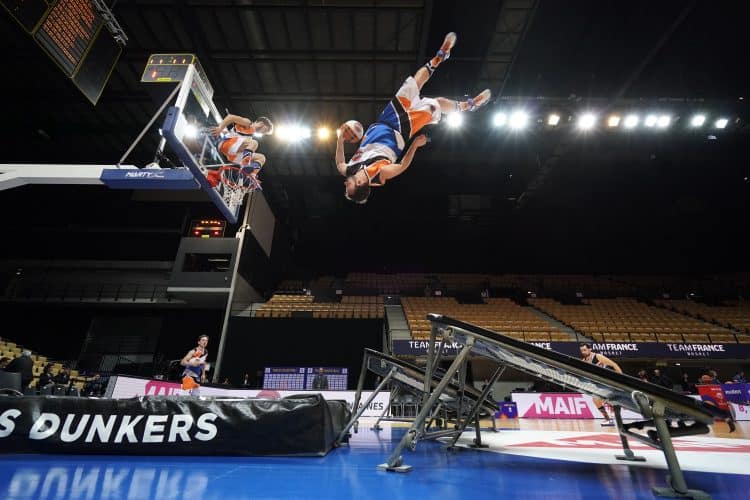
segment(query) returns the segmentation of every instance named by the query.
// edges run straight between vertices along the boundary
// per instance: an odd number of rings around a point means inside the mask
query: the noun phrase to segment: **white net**
[[[225,166],[220,169],[221,189],[221,194],[225,202],[231,209],[235,210],[242,204],[246,194],[260,188],[260,183],[257,177],[239,167],[229,166]]]

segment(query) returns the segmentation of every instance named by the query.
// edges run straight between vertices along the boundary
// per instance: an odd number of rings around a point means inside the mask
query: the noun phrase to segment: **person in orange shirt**
[[[273,134],[273,123],[266,117],[260,117],[253,121],[248,118],[232,114],[228,114],[219,125],[213,128],[211,132],[217,139],[217,148],[228,161],[243,167],[250,167],[254,169],[256,176],[265,161],[265,157],[256,151],[258,147],[258,141],[252,136]]]
[[[198,345],[187,353],[183,358],[180,363],[184,368],[182,382],[182,389],[189,392],[190,396],[199,396],[200,392],[200,384],[206,382],[206,376],[207,358],[208,352],[206,348],[209,338],[207,335],[201,335],[198,339]]]
[[[408,77],[374,123],[365,132],[357,150],[350,160],[346,161],[344,153],[344,136],[339,129],[335,157],[336,165],[340,174],[345,177],[345,195],[347,199],[361,204],[366,202],[370,194],[370,187],[383,186],[386,181],[403,173],[410,165],[417,148],[423,146],[427,141],[425,136],[418,133],[427,125],[438,123],[444,113],[467,111],[473,111],[488,103],[491,97],[490,89],[486,89],[473,98],[461,102],[441,97],[433,98],[420,96],[420,91],[438,66],[450,57],[450,52],[457,40],[456,34],[452,32],[447,34],[437,54],[431,59],[412,76]],[[405,142],[413,139],[412,143],[400,162],[396,161],[404,150]]]

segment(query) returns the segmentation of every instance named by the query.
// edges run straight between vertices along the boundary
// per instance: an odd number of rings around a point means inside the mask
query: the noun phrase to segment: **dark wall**
[[[215,357],[220,335],[224,311],[217,309],[168,309],[117,307],[94,307],[86,305],[61,305],[4,303],[0,305],[0,312],[6,324],[0,335],[55,360],[78,360],[82,345],[93,322],[118,321],[118,318],[127,318],[131,322],[151,323],[160,319],[161,324],[154,354],[156,359],[170,360],[180,358],[196,344],[197,336],[208,333],[214,346],[209,345],[210,359]],[[141,332],[132,332],[136,337]],[[152,372],[143,375],[152,376]]]
[[[365,346],[377,350],[382,350],[382,320],[324,319],[279,319],[234,317],[230,321],[222,366],[221,380],[227,377],[235,384],[240,383],[245,372],[253,377],[256,371],[267,366],[333,366],[349,368],[349,387],[356,386]]]
[[[1,336],[49,357],[64,360],[77,359],[91,321],[91,313],[87,309],[67,306],[62,306],[30,304],[2,303],[0,309],[4,324]]]

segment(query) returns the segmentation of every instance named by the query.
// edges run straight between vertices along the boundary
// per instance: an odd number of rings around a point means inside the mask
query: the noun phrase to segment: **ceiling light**
[[[593,128],[596,122],[596,116],[590,113],[585,113],[579,118],[578,123],[578,127],[582,130],[589,130]]]
[[[715,121],[715,127],[719,129],[723,129],[726,127],[728,123],[728,119],[724,118],[721,118]]]
[[[528,116],[525,112],[521,111],[517,111],[511,114],[509,123],[511,128],[515,130],[519,130],[525,128],[528,122]]]
[[[625,128],[630,129],[634,128],[638,125],[639,121],[639,117],[634,114],[630,114],[632,115],[629,115],[625,118],[624,123]]]
[[[658,118],[656,115],[648,115],[646,118],[644,123],[646,127],[653,127],[657,124]]]
[[[560,115],[554,113],[549,115],[547,122],[548,125],[553,126],[557,126],[559,123],[560,119]]]
[[[326,127],[319,127],[317,130],[317,137],[318,139],[323,141],[328,140],[331,134],[331,130]]]
[[[453,112],[448,115],[447,120],[447,125],[451,128],[459,128],[463,123],[463,115],[459,112]]]
[[[705,123],[706,117],[706,116],[702,114],[698,114],[698,115],[693,116],[689,124],[693,127],[700,127]]]
[[[660,128],[664,128],[668,127],[671,121],[671,117],[668,115],[660,115],[657,121],[657,127]]]
[[[610,115],[608,119],[607,125],[610,127],[616,127],[620,124],[621,119],[619,115]]]
[[[507,116],[504,112],[499,112],[494,115],[493,120],[493,125],[496,127],[501,127],[506,125],[507,121]]]
[[[280,140],[293,143],[301,141],[301,140],[310,138],[311,134],[311,128],[295,124],[286,126],[282,125],[277,127],[275,134],[278,138]]]

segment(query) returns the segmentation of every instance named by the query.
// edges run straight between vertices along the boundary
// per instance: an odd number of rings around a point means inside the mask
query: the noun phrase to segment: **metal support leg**
[[[378,419],[375,423],[371,428],[371,430],[378,431],[383,429],[379,424],[390,410],[392,405],[389,403],[381,414]],[[391,392],[390,402],[394,401],[398,396],[399,392],[399,388],[397,385]]]
[[[352,411],[356,412],[359,407],[359,403],[361,399],[361,396],[367,371],[367,367],[370,358],[367,353],[363,359],[363,360],[355,394],[355,398]]]
[[[658,496],[685,498],[691,498],[697,500],[710,500],[710,496],[705,491],[688,489],[672,442],[669,428],[665,420],[665,403],[661,400],[656,400],[651,404],[645,394],[636,391],[632,394],[633,399],[640,408],[644,417],[652,417],[658,438],[657,444],[663,452],[670,472],[667,476],[668,487],[653,487],[652,491]]]
[[[468,366],[468,356],[462,364],[458,372],[458,388],[459,386],[458,395],[456,420],[455,429],[461,429],[465,428],[469,421],[470,416],[462,420],[464,408],[466,378]]]
[[[466,344],[450,366],[447,372],[441,380],[424,405],[407,432],[389,457],[387,462],[378,466],[378,469],[391,471],[408,472],[412,466],[403,465],[402,451],[407,445],[413,449],[416,447],[418,432],[423,427],[424,421],[454,375],[470,353],[474,343],[474,337],[469,337]]]
[[[435,408],[435,409],[429,417],[428,422],[425,427],[425,432],[427,432],[439,414],[443,407],[443,403],[439,402]]]
[[[167,106],[175,97],[181,88],[182,84],[178,84],[156,112],[148,123],[119,160],[116,165],[119,168],[123,161],[125,160],[155,121]],[[165,141],[163,138],[160,142],[160,148],[162,148]]]
[[[621,407],[618,405],[614,405],[613,410],[617,427],[623,448],[624,455],[614,455],[617,460],[640,462],[645,462],[646,458],[642,456],[637,456],[629,446],[629,443],[626,435],[622,431],[623,427],[623,423],[621,415]]]
[[[424,388],[422,399],[422,406],[426,403],[428,395],[431,393],[431,389],[433,369],[433,362],[435,359],[435,342],[437,331],[437,327],[434,323],[431,325],[430,338],[428,345],[428,351],[425,369]]]
[[[461,432],[457,434],[447,448],[453,448],[471,419],[476,417],[476,436],[472,447],[484,448],[488,445],[483,445],[481,441],[479,414],[479,410],[486,399],[495,382],[502,374],[505,370],[505,366],[498,366],[498,367],[490,378],[488,383],[484,388],[480,396],[474,404],[471,409],[460,429]]]
[[[341,432],[335,443],[338,446],[347,434],[349,430],[358,420],[377,395],[385,386],[390,380],[396,372],[396,368],[392,368],[388,374],[372,393],[365,403],[360,406],[362,407],[355,406],[355,410],[356,412]],[[358,405],[358,398],[354,403]],[[359,392],[361,395],[361,388],[359,388]]]

